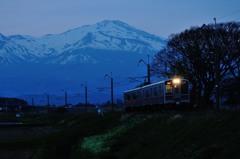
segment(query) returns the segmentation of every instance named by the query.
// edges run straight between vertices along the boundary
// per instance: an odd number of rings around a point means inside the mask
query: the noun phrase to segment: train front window
[[[172,85],[166,85],[166,93],[173,93]]]
[[[183,81],[181,87],[181,93],[184,94],[188,94],[188,81]]]
[[[178,85],[174,85],[175,91],[175,93],[179,93],[179,86]]]

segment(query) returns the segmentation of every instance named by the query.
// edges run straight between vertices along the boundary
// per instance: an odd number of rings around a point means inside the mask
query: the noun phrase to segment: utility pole
[[[47,93],[44,94],[47,96],[47,101],[48,113],[50,110],[50,105],[49,98],[49,94]]]
[[[114,95],[113,90],[114,92],[113,87],[113,83],[112,72],[110,77],[107,73],[105,76],[105,78],[108,77],[111,81],[111,104],[112,110],[113,112],[114,99]]]
[[[215,26],[215,32],[214,36],[216,37],[214,37],[215,41],[215,67],[216,79],[215,83],[216,95],[216,109],[219,109],[220,105],[219,98],[220,100],[220,87],[219,89],[220,85],[219,87],[220,75],[220,61],[219,52],[216,52],[219,50],[216,50],[217,46],[216,48],[217,40],[217,29],[216,22],[216,18],[214,18]]]
[[[147,67],[147,76],[148,80],[147,84],[150,84],[151,83],[150,78],[150,69],[149,58],[149,54],[148,57],[148,62],[147,64],[144,60],[140,59],[138,63],[138,67],[140,63],[143,62]]]
[[[64,102],[65,102],[64,106],[67,107],[68,105],[68,97],[66,89],[67,91],[66,87],[65,89],[60,90],[64,92]]]
[[[34,99],[35,98],[31,97],[32,102],[32,106],[34,106]]]
[[[49,94],[47,94],[47,106],[50,107],[50,100],[49,102],[50,98],[49,100]]]
[[[86,80],[85,85],[83,84],[80,85],[83,86],[85,89],[85,101],[86,113],[88,110],[88,93],[87,82]]]
[[[34,100],[33,96],[29,96],[31,99],[31,105],[33,113],[35,110],[36,112],[34,105]]]
[[[65,91],[64,95],[65,93],[65,107],[67,107],[67,102],[68,104],[67,97],[67,91]]]

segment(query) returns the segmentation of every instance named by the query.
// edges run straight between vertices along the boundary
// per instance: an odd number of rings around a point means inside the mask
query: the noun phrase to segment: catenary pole
[[[140,59],[138,63],[138,67],[140,63],[143,62],[147,67],[147,75],[148,83],[146,84],[150,84],[151,83],[150,78],[151,74],[150,76],[150,69],[149,58],[149,54],[148,57],[148,62],[147,64],[144,60]]]
[[[114,102],[114,94],[113,81],[112,73],[111,71],[111,75],[110,77],[107,73],[105,76],[105,78],[108,77],[111,81],[111,107],[113,112]]]

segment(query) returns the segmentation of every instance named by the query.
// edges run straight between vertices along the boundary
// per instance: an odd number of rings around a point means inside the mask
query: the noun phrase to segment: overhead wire
[[[220,17],[217,17],[217,19],[220,19],[228,17],[233,15],[237,13],[240,13],[240,10],[238,10],[227,14]]]
[[[216,18],[219,20],[220,19],[221,20],[226,18],[231,19],[234,21],[238,20],[239,18],[240,20],[240,17],[236,18],[233,18],[234,17],[232,16],[237,14],[238,16],[240,13],[240,10],[237,10],[232,12]],[[230,18],[228,17],[232,17],[232,18]],[[231,21],[231,20],[230,19],[230,21]],[[238,14],[238,13],[239,13],[239,14]]]

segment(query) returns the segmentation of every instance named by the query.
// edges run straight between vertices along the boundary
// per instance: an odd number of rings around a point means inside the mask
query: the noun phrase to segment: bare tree
[[[152,74],[159,76],[168,76],[179,75],[189,79],[192,85],[192,93],[197,102],[203,100],[205,103],[210,101],[210,96],[214,89],[216,77],[215,75],[216,67],[216,55],[219,54],[220,70],[220,80],[228,77],[239,78],[240,49],[240,23],[234,22],[230,22],[228,23],[223,23],[215,25],[214,24],[204,25],[201,27],[193,27],[178,34],[171,35],[166,47],[161,50],[158,54],[156,54],[152,63]]]

